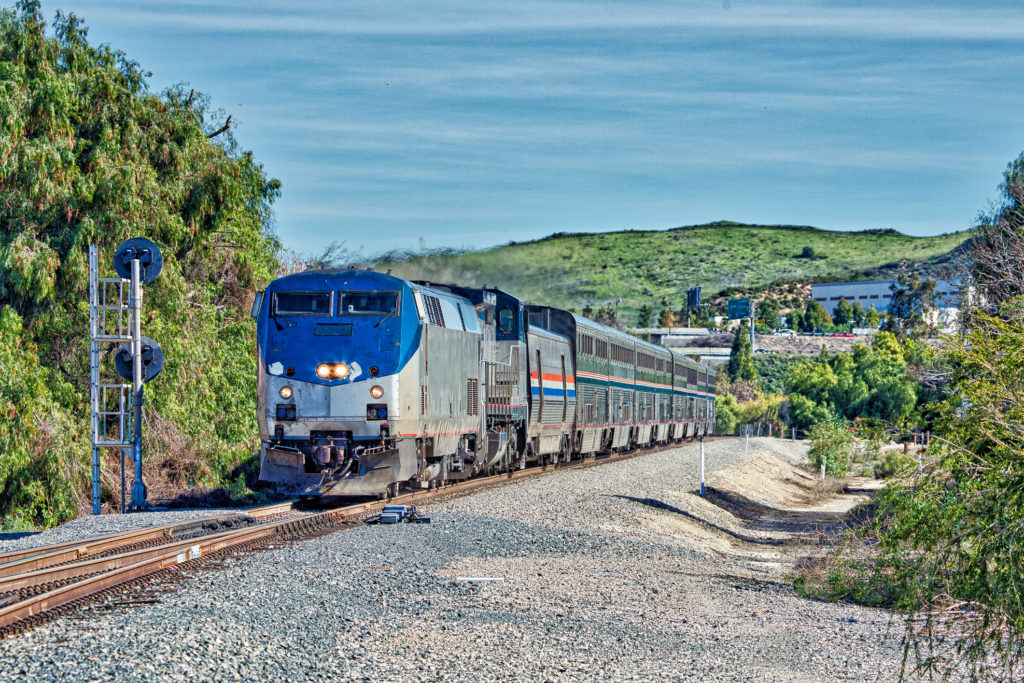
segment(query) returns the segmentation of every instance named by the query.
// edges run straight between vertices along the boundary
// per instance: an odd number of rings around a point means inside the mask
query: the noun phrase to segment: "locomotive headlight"
[[[371,397],[375,399],[379,399],[383,397],[384,393],[384,389],[378,385],[374,385],[369,391]]]
[[[283,386],[279,392],[280,396],[284,399],[288,399],[292,397],[293,393],[293,389],[289,386]]]
[[[329,364],[323,363],[316,367],[316,375],[322,379],[327,379],[331,376],[332,372],[332,366]]]
[[[332,374],[335,379],[341,379],[345,378],[349,374],[349,370],[348,366],[344,363],[337,363],[332,366]]]

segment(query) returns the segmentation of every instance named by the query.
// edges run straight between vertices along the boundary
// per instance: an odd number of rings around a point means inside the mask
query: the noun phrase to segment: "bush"
[[[902,449],[895,449],[886,452],[880,462],[874,463],[873,472],[874,477],[878,479],[891,478],[909,470],[917,465],[917,461],[912,455],[903,453]]]
[[[813,426],[810,435],[811,447],[808,453],[812,465],[819,470],[824,462],[826,473],[839,477],[846,476],[849,472],[852,461],[852,450],[853,436],[849,430],[847,424],[837,416],[833,416]]]
[[[719,434],[734,434],[736,429],[739,407],[736,399],[731,393],[725,393],[717,396],[716,413],[716,424],[715,431]]]

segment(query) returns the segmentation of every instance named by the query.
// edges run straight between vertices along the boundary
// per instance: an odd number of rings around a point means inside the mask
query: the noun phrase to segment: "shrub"
[[[819,470],[824,462],[827,473],[840,477],[845,476],[849,473],[852,460],[852,450],[853,436],[849,430],[847,424],[840,417],[832,415],[827,419],[814,425],[811,429],[810,437],[811,447],[808,453],[812,465]]]
[[[731,393],[725,393],[717,396],[716,413],[716,424],[715,431],[719,434],[734,434],[736,429],[739,407],[736,399]]]

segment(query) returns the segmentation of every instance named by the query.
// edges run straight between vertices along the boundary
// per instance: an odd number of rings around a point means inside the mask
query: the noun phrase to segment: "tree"
[[[766,298],[757,304],[756,309],[758,316],[758,322],[770,330],[776,330],[779,326],[780,307],[777,300],[772,298]]]
[[[1024,260],[1024,152],[1008,165],[1003,175],[1003,181],[999,188],[1002,196],[999,204],[990,215],[980,214],[974,235],[968,244],[968,252],[973,263],[971,274],[976,288],[982,296],[978,296],[970,303],[974,308],[997,316],[1001,306],[1024,293],[1024,269],[1020,268]]]
[[[737,380],[756,381],[757,375],[753,362],[748,330],[742,323],[737,329],[733,342],[730,358],[727,364],[727,373],[731,380]]]
[[[881,316],[872,303],[865,315],[865,326],[872,329],[878,329],[881,322]]]
[[[899,479],[882,491],[876,529],[882,550],[876,573],[891,577],[894,607],[911,612],[905,636],[914,645],[907,651],[920,653],[920,668],[971,679],[990,677],[1019,681],[1024,647],[1024,557],[1019,550],[1024,529],[1024,473],[1019,464],[1024,447],[1024,368],[1019,359],[1024,343],[1024,317],[1001,319],[979,310],[971,317],[972,325],[946,352],[948,366],[952,369],[951,392],[941,408],[941,432],[920,477]]]
[[[180,86],[159,94],[148,91],[143,70],[122,53],[86,42],[87,29],[76,16],[58,13],[49,37],[37,2],[25,0],[14,10],[0,9],[0,255],[0,310],[4,318],[0,339],[0,366],[9,382],[13,372],[23,373],[25,385],[0,387],[0,413],[10,422],[13,409],[18,431],[9,439],[0,432],[0,509],[5,518],[46,526],[76,514],[79,502],[88,500],[89,439],[81,403],[88,392],[88,351],[88,244],[100,246],[102,276],[111,276],[110,258],[117,244],[128,237],[145,236],[159,244],[165,256],[162,274],[146,291],[146,333],[161,343],[168,360],[160,380],[147,387],[144,421],[160,426],[146,431],[147,477],[215,485],[258,448],[255,375],[251,363],[256,331],[248,315],[255,290],[264,286],[276,272],[278,243],[271,230],[271,208],[281,189],[250,153],[237,149],[229,117],[213,109],[207,96]],[[107,478],[104,490],[120,488]]]
[[[639,310],[637,326],[641,328],[645,328],[650,326],[650,322],[654,312],[648,303],[644,303]]]
[[[710,306],[703,306],[694,310],[692,324],[695,326],[709,326],[713,323]]]
[[[860,302],[856,301],[853,305],[853,316],[852,323],[854,327],[864,327],[866,319],[866,314]]]
[[[914,337],[935,333],[935,328],[931,321],[931,313],[936,309],[935,296],[936,281],[931,279],[921,279],[915,274],[899,276],[897,282],[890,285],[891,297],[884,329],[902,338]]]
[[[676,327],[676,314],[670,309],[664,307],[661,311],[661,314],[658,318],[658,325],[661,327]]]
[[[834,324],[838,326],[846,326],[855,322],[855,314],[854,307],[844,298],[839,301],[835,308],[832,316]]]
[[[804,327],[803,313],[798,308],[794,308],[788,315],[788,322],[789,328],[795,331],[803,331]]]
[[[905,421],[914,410],[918,394],[913,380],[909,378],[901,344],[893,335],[884,332],[877,334],[872,347],[856,345],[852,353],[829,354],[824,346],[816,361],[791,368],[786,380],[786,387],[790,395],[793,422],[804,429],[821,421],[826,415],[835,414],[851,420],[858,418],[876,418],[894,427]]]
[[[812,332],[834,324],[831,317],[820,303],[808,298],[803,317],[803,331]]]

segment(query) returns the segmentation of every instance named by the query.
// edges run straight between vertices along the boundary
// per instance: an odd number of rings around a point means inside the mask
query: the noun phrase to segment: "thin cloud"
[[[705,4],[685,6],[675,3],[487,3],[471,9],[463,3],[345,3],[343,12],[323,12],[324,5],[312,4],[301,14],[289,8],[261,12],[261,5],[194,5],[194,12],[181,12],[177,2],[162,9],[145,8],[116,9],[95,7],[82,14],[137,27],[155,27],[214,33],[254,33],[372,36],[443,36],[591,31],[680,30],[726,31],[920,40],[1019,40],[1024,37],[1024,15],[1019,11],[972,7],[865,8],[796,4],[771,6],[716,8]]]

